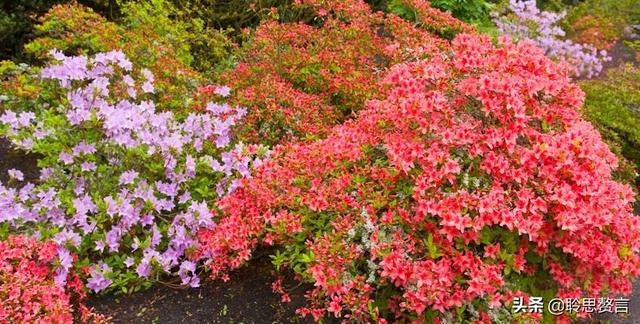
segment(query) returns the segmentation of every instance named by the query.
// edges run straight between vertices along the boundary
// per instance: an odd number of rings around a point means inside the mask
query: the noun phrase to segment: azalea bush
[[[245,122],[239,132],[249,140],[269,144],[275,144],[294,139],[306,139],[311,140],[324,137],[332,126],[338,124],[351,117],[352,113],[360,109],[365,101],[378,96],[377,82],[386,68],[395,63],[403,61],[412,48],[420,47],[434,51],[447,48],[449,43],[439,35],[472,30],[469,26],[440,11],[429,6],[428,2],[420,0],[401,1],[411,14],[411,22],[397,15],[374,12],[368,4],[361,0],[338,1],[300,1],[300,6],[317,13],[316,26],[300,22],[285,23],[274,19],[265,21],[249,36],[249,40],[240,51],[238,63],[231,69],[220,74],[220,80],[234,88],[231,101],[250,108]]]
[[[577,43],[565,37],[566,33],[558,23],[567,15],[565,11],[558,13],[547,11],[543,11],[537,8],[535,0],[510,0],[507,12],[503,13],[496,13],[494,21],[501,33],[508,35],[520,40],[527,40],[542,48],[547,56],[556,60],[567,63],[575,69],[574,74],[578,77],[592,78],[602,71],[603,63],[611,59],[604,49],[598,49],[592,45]]]
[[[335,127],[325,139],[276,146],[271,157],[233,193],[222,198],[216,206],[217,227],[200,231],[200,254],[210,256],[209,268],[214,278],[225,278],[228,271],[244,264],[258,246],[274,246],[278,250],[272,257],[276,269],[291,269],[314,286],[306,295],[310,304],[297,312],[319,319],[328,315],[356,321],[510,321],[525,317],[540,318],[541,314],[512,314],[509,305],[518,296],[574,298],[632,292],[631,280],[639,274],[640,222],[632,213],[633,191],[611,177],[618,162],[596,130],[581,118],[578,110],[585,94],[570,80],[570,71],[544,57],[544,52],[527,42],[515,43],[501,37],[495,47],[487,36],[461,34],[454,39],[449,52],[413,52],[414,59],[394,66],[378,84],[382,98],[368,101],[355,118]],[[554,319],[567,320],[571,313]]]
[[[230,130],[246,112],[244,108],[230,106],[223,101],[231,89],[223,86],[216,87],[216,100],[208,103],[204,112],[183,114],[157,110],[153,95],[155,91],[154,76],[150,70],[136,66],[119,50],[89,56],[67,56],[55,49],[51,53],[56,62],[40,70],[31,71],[41,76],[30,78],[40,90],[35,102],[9,94],[2,103],[4,111],[0,116],[0,134],[8,137],[18,150],[37,154],[41,175],[36,183],[25,183],[20,170],[11,170],[10,175],[13,179],[9,184],[0,186],[0,224],[12,232],[25,232],[44,239],[51,239],[64,251],[76,253],[80,259],[73,264],[65,262],[57,271],[56,279],[61,285],[73,266],[89,266],[87,287],[97,292],[110,287],[128,292],[148,285],[162,274],[174,274],[180,277],[179,285],[199,286],[195,260],[187,258],[196,243],[194,234],[198,229],[214,227],[208,203],[234,190],[238,178],[248,177],[250,167],[261,162],[254,157],[265,155],[265,148],[238,143]]]
[[[640,8],[635,0],[585,0],[567,8],[567,14],[562,24],[569,37],[578,41],[588,43],[598,48],[608,49],[607,47],[612,45],[616,42],[629,36],[629,28],[633,29],[633,25],[640,23]]]
[[[25,45],[25,53],[35,59],[46,62],[51,59],[50,50],[57,49],[68,55],[94,55],[102,52],[123,51],[134,65],[147,67],[154,75],[154,93],[158,99],[157,104],[159,110],[188,110],[190,94],[203,82],[203,76],[192,67],[194,59],[190,51],[189,40],[190,30],[183,24],[178,24],[168,18],[169,12],[160,10],[162,1],[156,1],[156,5],[150,4],[130,4],[125,7],[130,9],[122,19],[122,25],[107,20],[91,9],[75,3],[55,6],[46,14],[39,18],[39,24],[35,26],[37,38]],[[220,55],[226,45],[221,41],[220,47],[210,48],[211,55]],[[204,32],[200,30],[192,33],[197,34]],[[21,87],[20,82],[14,88]],[[35,95],[40,91],[34,91]]]
[[[55,269],[61,265],[73,263],[73,256],[63,251],[59,251],[57,245],[50,241],[40,242],[32,238],[17,235],[13,235],[0,240],[0,297],[3,301],[0,305],[0,322],[72,323],[74,317],[83,321],[96,323],[105,322],[106,318],[94,313],[81,303],[86,295],[83,285],[78,275],[72,273],[66,274],[69,279],[64,286],[57,285],[54,280]]]

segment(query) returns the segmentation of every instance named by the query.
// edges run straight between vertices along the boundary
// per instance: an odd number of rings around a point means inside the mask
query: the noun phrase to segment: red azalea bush
[[[0,298],[2,302],[0,306],[0,322],[33,323],[72,323],[74,319],[73,303],[81,301],[85,296],[84,287],[77,274],[68,274],[66,280],[66,287],[58,286],[54,280],[56,262],[60,262],[58,255],[58,246],[52,242],[39,242],[34,239],[19,235],[13,235],[0,242]],[[83,305],[79,303],[79,311],[76,316],[84,322],[105,322],[105,318],[92,312]]]
[[[450,51],[416,53],[416,60],[395,66],[377,86],[382,91],[380,100],[370,100],[356,118],[334,128],[326,139],[307,143],[293,143],[275,148],[271,160],[239,189],[219,202],[220,218],[216,229],[200,232],[201,254],[210,257],[209,266],[215,278],[245,263],[258,245],[274,245],[281,248],[273,257],[276,268],[289,267],[315,286],[307,295],[311,305],[298,311],[319,318],[327,313],[358,321],[471,319],[485,322],[514,319],[506,307],[517,296],[574,297],[631,293],[631,279],[639,274],[640,224],[632,212],[633,191],[627,186],[613,181],[611,174],[618,162],[592,126],[582,120],[576,110],[583,101],[583,92],[570,81],[567,71],[546,58],[540,50],[528,43],[515,44],[502,38],[495,47],[488,37],[462,34],[454,39]]]
[[[318,14],[315,26],[299,22],[283,23],[274,20],[266,22],[259,26],[243,49],[241,59],[235,67],[221,75],[222,84],[228,84],[234,91],[232,97],[235,102],[250,109],[241,132],[246,140],[270,144],[280,143],[287,139],[324,137],[333,125],[343,122],[352,112],[361,108],[366,100],[378,95],[377,83],[385,68],[404,59],[407,49],[422,45],[433,51],[448,48],[448,42],[435,34],[446,25],[451,31],[471,31],[470,27],[447,14],[431,8],[425,0],[406,0],[407,7],[412,8],[419,23],[406,21],[396,15],[373,11],[363,0],[323,1],[300,1],[300,5],[313,7]]]

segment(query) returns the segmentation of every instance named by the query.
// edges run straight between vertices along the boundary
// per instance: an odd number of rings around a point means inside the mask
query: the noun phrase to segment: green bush
[[[595,126],[599,129],[603,137],[611,147],[613,151],[621,155],[630,162],[623,164],[619,175],[629,181],[636,179],[635,171],[640,165],[640,69],[631,65],[626,65],[610,70],[606,80],[594,80],[581,82],[581,86],[587,95],[583,109],[584,116]]]
[[[470,22],[477,21],[485,21],[489,19],[489,13],[494,5],[488,1],[482,0],[432,0],[431,5],[436,8],[450,12],[455,17],[464,21]]]
[[[571,38],[586,38],[586,40],[595,37],[606,39],[613,39],[623,37],[625,27],[635,22],[640,24],[640,7],[637,0],[587,0],[577,5],[568,8],[563,29],[567,31],[567,36]],[[590,19],[589,23],[584,22],[585,19]],[[591,29],[587,28],[592,26],[597,28]]]
[[[35,59],[44,60],[49,59],[49,52],[53,49],[58,49],[70,55],[88,55],[115,50],[121,50],[132,60],[135,65],[150,69],[156,77],[156,96],[163,99],[160,109],[165,110],[186,109],[189,105],[191,94],[203,82],[203,76],[190,66],[194,60],[188,45],[189,39],[187,27],[173,22],[169,17],[169,11],[160,10],[163,0],[155,0],[147,5],[141,4],[125,4],[124,8],[128,8],[122,20],[123,25],[108,21],[91,9],[77,4],[71,4],[54,6],[47,14],[40,18],[40,23],[36,28],[38,37],[25,46],[25,52]]]
[[[37,23],[37,17],[43,15],[52,7],[57,4],[70,3],[72,0],[17,0],[15,1],[5,1],[0,4],[0,45],[0,60],[5,60],[10,59],[23,61],[27,59],[23,54],[23,46],[34,38],[34,27]],[[115,0],[80,0],[77,2],[90,7],[111,19],[115,18],[120,11]]]
[[[168,41],[175,49],[179,57],[183,59],[183,62],[201,71],[207,71],[213,69],[217,63],[224,59],[229,54],[232,44],[225,34],[203,20],[203,15],[197,16],[191,15],[189,11],[183,10],[166,0],[148,0],[144,1],[127,2],[122,5],[123,16],[120,23],[126,29],[139,29],[145,26],[153,26],[154,31]]]

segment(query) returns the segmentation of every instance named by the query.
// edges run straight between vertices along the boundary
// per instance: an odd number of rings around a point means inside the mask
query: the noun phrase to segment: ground
[[[271,290],[271,284],[276,278],[271,272],[273,268],[266,253],[261,253],[264,255],[253,260],[246,266],[234,272],[228,282],[205,282],[201,288],[174,289],[161,285],[157,285],[146,291],[127,296],[118,296],[108,295],[91,298],[88,304],[101,313],[112,317],[115,323],[303,323],[312,322],[309,318],[302,319],[295,315],[295,309],[304,305],[304,292],[308,287],[298,286],[291,291],[292,303],[280,303],[280,296]],[[287,280],[288,288],[297,286],[295,281]]]

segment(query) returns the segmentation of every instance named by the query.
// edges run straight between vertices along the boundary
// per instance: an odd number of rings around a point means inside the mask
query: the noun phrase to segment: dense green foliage
[[[5,1],[0,4],[0,45],[0,60],[7,59],[17,59],[22,60],[26,58],[23,55],[23,45],[33,39],[34,35],[34,27],[37,23],[37,17],[43,15],[52,7],[57,4],[72,2],[69,0],[16,0],[14,1]],[[115,0],[80,0],[79,2],[93,8],[105,16],[111,18],[115,17],[119,11]]]
[[[640,164],[640,69],[631,65],[627,65],[609,71],[607,80],[583,81],[580,86],[586,93],[586,98],[584,106],[584,114],[600,131],[603,136],[613,149],[635,164],[636,169]],[[634,171],[628,168],[622,172],[626,179],[635,179]]]
[[[481,21],[487,19],[493,5],[489,1],[481,0],[433,0],[431,3],[433,7],[451,12],[453,16],[464,21]]]
[[[156,77],[156,95],[163,98],[161,109],[184,109],[188,107],[191,94],[201,82],[202,77],[190,66],[194,60],[189,47],[190,33],[185,25],[176,24],[168,18],[168,12],[162,9],[165,1],[155,1],[148,5],[128,5],[132,9],[127,12],[123,19],[124,26],[108,21],[89,8],[75,4],[54,6],[45,16],[40,18],[40,24],[36,26],[38,37],[25,46],[25,52],[34,59],[43,60],[49,57],[49,51],[55,48],[69,54],[80,54],[87,55],[114,50],[122,50],[136,65],[150,69]],[[220,53],[226,51],[226,42],[217,47]],[[216,48],[210,47],[211,58],[215,59]],[[223,36],[219,34],[212,34],[211,39]],[[205,62],[206,58],[198,61]]]
[[[625,29],[629,29],[630,25],[636,24],[640,24],[640,7],[637,0],[586,0],[577,5],[568,7],[564,28],[567,32],[568,36],[581,42],[588,42],[597,47],[608,49],[619,39],[626,36]]]

